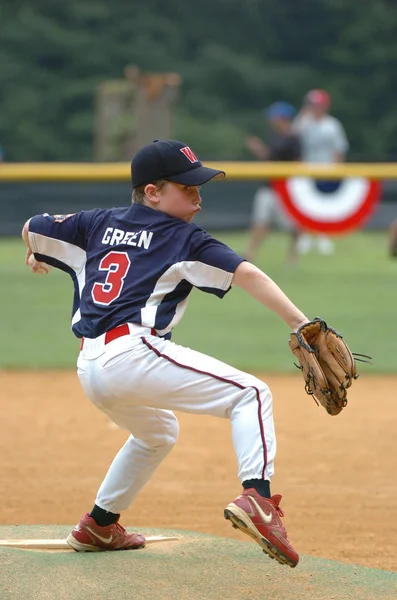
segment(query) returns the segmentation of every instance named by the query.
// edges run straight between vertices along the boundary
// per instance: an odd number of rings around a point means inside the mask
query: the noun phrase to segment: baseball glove
[[[330,327],[321,318],[318,317],[300,327],[297,332],[290,335],[289,346],[299,363],[297,367],[301,369],[305,380],[305,389],[308,394],[313,396],[317,404],[321,404],[330,415],[338,415],[347,404],[347,390],[358,376],[356,366],[356,359],[366,363],[369,356],[352,353],[340,334]]]

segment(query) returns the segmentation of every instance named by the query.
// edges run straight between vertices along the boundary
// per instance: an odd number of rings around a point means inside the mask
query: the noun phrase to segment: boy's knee
[[[152,431],[150,439],[143,439],[142,441],[152,448],[155,449],[171,450],[178,438],[179,432],[179,424],[177,418],[174,416],[170,416],[166,419],[162,419],[159,427]]]
[[[253,389],[253,395],[257,397],[259,396],[259,397],[263,399],[267,398],[271,400],[272,396],[269,386],[264,382],[260,379],[254,378],[254,379],[249,389]]]
[[[246,388],[246,392],[244,400],[247,404],[252,402],[257,403],[259,402],[262,406],[271,405],[272,401],[272,395],[270,389],[267,384],[262,381],[258,379],[255,379],[250,386]]]
[[[165,445],[170,446],[174,446],[178,438],[179,432],[179,425],[178,421],[175,416],[174,419],[170,419],[168,422],[164,432],[164,441]]]

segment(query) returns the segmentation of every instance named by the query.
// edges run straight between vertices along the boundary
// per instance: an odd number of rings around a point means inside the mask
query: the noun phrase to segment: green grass
[[[288,265],[285,260],[288,240],[283,234],[273,234],[263,246],[257,261],[258,266],[267,272],[308,317],[321,316],[345,336],[346,340],[353,351],[366,353],[373,356],[374,366],[361,366],[360,372],[397,372],[397,261],[388,258],[386,234],[366,232],[336,239],[336,253],[330,256],[309,255],[302,257],[296,266]],[[75,366],[79,343],[70,332],[70,321],[73,289],[69,277],[55,270],[48,276],[33,276],[24,265],[24,246],[21,240],[8,239],[0,241],[0,269],[2,292],[0,299],[0,308],[3,319],[1,329],[0,368],[67,368]],[[291,372],[295,370],[287,344],[289,332],[285,324],[276,316],[239,289],[234,289],[221,301],[210,295],[194,290],[184,319],[174,332],[173,341],[213,355],[240,368],[251,371]],[[244,233],[222,234],[217,236],[238,252],[243,252],[246,237]]]

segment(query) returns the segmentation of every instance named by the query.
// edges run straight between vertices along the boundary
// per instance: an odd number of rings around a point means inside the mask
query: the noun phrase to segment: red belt
[[[125,336],[130,334],[130,330],[128,324],[124,324],[114,328],[110,330],[105,333],[104,344],[106,345],[120,337]],[[153,328],[151,328],[151,335],[157,336],[155,328]],[[80,350],[82,350],[84,345],[84,338],[81,338]]]

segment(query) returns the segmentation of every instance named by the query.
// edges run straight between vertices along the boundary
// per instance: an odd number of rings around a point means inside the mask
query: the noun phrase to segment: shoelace
[[[284,513],[280,507],[276,507],[276,509],[280,517],[284,517]]]
[[[128,534],[127,530],[119,523],[117,522],[114,524],[120,533],[127,534],[128,536]],[[136,535],[138,534],[133,534]]]
[[[279,517],[284,517],[284,513],[282,509],[277,505],[272,502],[273,505]],[[288,539],[286,530],[280,518],[280,526],[286,539]]]
[[[120,523],[116,522],[115,525],[118,530],[122,533],[126,533],[126,530]]]

